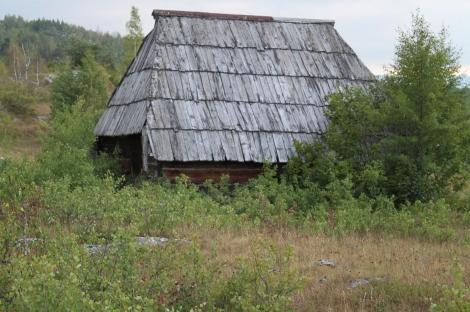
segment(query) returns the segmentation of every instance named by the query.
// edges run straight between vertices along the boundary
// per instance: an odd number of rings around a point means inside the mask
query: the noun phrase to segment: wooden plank
[[[213,153],[211,147],[211,143],[212,143],[209,135],[210,131],[201,131],[201,136],[203,143],[207,160],[210,161],[214,160],[213,155]]]
[[[174,157],[170,140],[170,134],[169,136],[170,131],[166,130],[161,130],[163,131],[157,131],[161,134],[160,138],[161,142],[162,156],[163,157],[158,160],[171,161],[175,158]]]
[[[232,131],[223,131],[225,138],[226,146],[229,152],[226,153],[226,157],[228,161],[236,161],[238,160],[238,156],[237,149],[234,142]],[[241,160],[243,161],[243,156]]]
[[[168,112],[169,120],[169,124],[168,128],[173,129],[179,129],[181,128],[178,120],[178,116],[175,107],[174,102],[171,100],[166,100],[162,101],[162,103],[165,107]]]
[[[290,34],[287,33],[283,26],[284,23],[272,23],[273,30],[274,28],[276,32],[277,33],[279,46],[283,49],[289,50],[292,49],[291,44],[290,46],[291,40],[290,41],[289,38]]]
[[[240,35],[243,36],[244,42],[246,43],[246,47],[255,48],[256,48],[256,44],[254,40],[247,22],[242,22],[237,25],[237,29]]]
[[[246,49],[240,49],[240,53],[243,54],[243,58],[246,64],[248,71],[247,73],[251,74],[255,74],[257,71],[256,67],[254,66],[250,50],[256,51],[254,49],[248,48]]]
[[[186,48],[184,45],[175,45],[177,46],[173,46],[173,51],[175,55],[178,62],[179,68],[179,70],[184,71],[188,71],[195,70],[187,57]]]
[[[282,137],[284,144],[284,150],[285,148],[287,158],[289,158],[295,155],[295,150],[293,146],[293,139],[291,133],[284,133],[283,132]]]
[[[295,105],[293,108],[295,109],[299,117],[299,121],[298,123],[300,132],[310,132],[308,119],[307,118],[307,113],[305,110],[305,106],[307,105]]]
[[[249,76],[250,75],[240,75],[240,79],[242,79],[243,85],[244,87],[248,98],[248,102],[255,102],[258,100],[254,90],[254,86],[251,82]]]
[[[232,33],[234,39],[234,43],[236,47],[240,47],[242,48],[247,47],[247,45],[244,36],[240,35],[238,31],[238,28],[240,24],[245,23],[243,22],[231,20],[229,20],[225,22],[229,23],[228,24]]]
[[[245,117],[245,118],[250,125],[249,130],[252,131],[259,131],[259,126],[258,121],[252,109],[252,104],[248,103],[239,103],[240,105],[240,110]]]
[[[242,99],[241,88],[239,88],[238,83],[236,77],[238,75],[232,74],[230,75],[228,75],[229,81],[233,91],[233,96],[231,100],[234,101],[241,101]]]
[[[269,122],[265,120],[268,118],[261,113],[260,106],[263,104],[257,103],[253,103],[251,104],[247,104],[247,108],[251,111],[250,113],[252,121],[256,124],[256,129],[259,131],[267,130],[268,132],[270,129]]]
[[[262,148],[260,140],[260,137],[258,132],[247,132],[247,135],[249,139],[250,145],[250,149],[253,161],[260,163],[262,163],[264,159],[263,156]]]
[[[180,69],[179,67],[179,63],[174,50],[173,46],[169,45],[165,45],[165,49],[162,49],[162,57],[164,61],[165,69],[174,71],[178,71]]]
[[[172,23],[173,33],[173,40],[172,42],[173,44],[184,45],[186,44],[186,42],[183,31],[182,30],[182,26],[180,23],[180,19],[179,19],[172,18],[168,21]]]
[[[240,141],[240,145],[243,153],[244,160],[247,161],[253,161],[250,149],[250,143],[246,133],[244,132],[238,132],[239,137]]]
[[[299,126],[300,118],[297,113],[295,109],[295,105],[284,105],[287,117],[289,120],[290,127],[293,132],[298,132],[299,130]]]
[[[255,102],[265,103],[265,98],[262,86],[260,82],[260,80],[259,76],[253,75],[247,75],[248,79],[249,78],[251,85],[252,86],[255,98]]]
[[[286,81],[286,80],[291,77],[285,76],[280,76],[276,77],[278,81],[278,84],[282,93],[285,103],[296,103],[295,98],[295,93],[291,93],[291,91],[289,88],[289,86]]]
[[[188,73],[188,74],[190,78],[191,89],[193,90],[193,96],[195,101],[206,100],[206,96],[200,72],[195,71],[197,72],[192,72]]]
[[[224,96],[221,100],[229,101],[233,101],[234,97],[234,93],[233,88],[230,81],[229,75],[224,73],[221,73],[220,76],[223,84]]]
[[[222,80],[220,75],[222,75],[219,73],[208,73],[209,77],[211,78],[210,81],[214,84],[210,85],[212,86],[212,90],[214,94],[215,98],[213,99],[218,100],[223,100],[225,97],[225,95]]]
[[[198,125],[199,129],[201,129],[210,130],[214,128],[212,122],[207,106],[207,103],[204,101],[199,102],[192,102],[193,110],[198,112],[197,122],[198,120]]]
[[[251,127],[250,123],[249,125],[250,120],[247,120],[242,111],[241,110],[241,105],[237,102],[230,102],[232,103],[228,103],[228,104],[235,114],[237,120],[240,127],[240,129],[245,131]]]
[[[162,71],[161,74],[165,76],[168,86],[168,98],[171,98],[176,99],[178,95],[178,90],[176,86],[176,83],[173,76],[172,72],[168,71]]]
[[[212,31],[214,35],[214,40],[215,38],[216,42],[214,45],[214,46],[221,47],[226,47],[225,40],[224,42],[223,34],[218,26],[219,22],[215,20],[207,20],[208,24],[208,26]]]
[[[244,162],[244,159],[242,146],[240,140],[239,132],[233,131],[231,131],[232,137],[233,135],[234,145],[236,150],[237,160],[240,162]]]
[[[218,48],[208,47],[201,47],[201,49],[200,49],[204,56],[208,69],[208,71],[215,72],[219,71],[218,70],[217,64],[215,59],[214,54],[218,54],[218,50],[222,50]]]
[[[218,133],[218,131],[210,131],[209,134],[210,141],[210,145],[212,152],[212,154],[214,161],[222,161],[224,160],[224,156],[221,151],[220,146],[221,145],[220,140]]]
[[[228,58],[226,49],[211,49],[211,53],[213,54],[214,64],[217,68],[216,72],[222,72],[227,73],[228,71],[227,58]]]
[[[257,55],[260,56],[263,63],[265,64],[268,71],[268,74],[273,75],[281,75],[282,73],[280,70],[282,68],[279,68],[279,72],[278,71],[276,68],[277,68],[277,66],[274,59],[272,58],[270,52],[273,50],[266,50],[262,52],[257,53],[259,54]]]
[[[221,148],[222,148],[225,160],[231,160],[233,156],[232,155],[232,151],[229,145],[229,143],[227,137],[227,133],[230,133],[227,131],[218,131],[218,133],[220,140],[221,144]]]
[[[211,85],[212,85],[211,80],[212,76],[208,76],[210,75],[206,72],[199,72],[202,83],[202,87],[204,92],[204,98],[207,100],[213,100],[216,98],[215,93],[215,91],[213,91]]]
[[[210,67],[205,59],[205,57],[204,48],[199,46],[193,46],[194,56],[195,54],[195,59],[197,64],[197,68],[201,71],[210,71]]]
[[[220,106],[222,105],[220,101],[215,101],[213,102],[207,102],[212,119],[215,129],[222,129],[226,130],[232,128],[232,124],[229,117],[225,108]]]
[[[252,64],[255,69],[255,70],[254,74],[259,75],[268,75],[269,73],[267,66],[264,61],[264,57],[260,54],[264,53],[264,49],[263,51],[259,51],[252,49],[247,49],[247,50],[250,54],[252,62]]]
[[[190,129],[198,129],[196,120],[195,119],[195,111],[194,113],[191,105],[191,101],[183,101],[182,108],[186,111],[187,117],[189,121]]]
[[[177,131],[171,131],[171,130],[167,132],[170,141],[170,145],[172,150],[172,155],[173,153],[174,160],[181,161],[183,160],[183,148],[181,147],[176,134],[179,132]]]
[[[186,150],[187,161],[196,161],[198,160],[198,156],[197,147],[195,143],[195,134],[194,136],[195,131],[178,131],[182,134],[181,136],[184,143],[184,146]]]
[[[264,115],[268,118],[270,126],[271,131],[279,131],[283,132],[284,131],[288,131],[286,127],[283,123],[281,119],[281,117],[276,105],[272,105],[268,104],[269,105],[264,105],[266,111],[266,115]]]
[[[202,130],[202,129],[206,129],[204,124],[202,120],[203,116],[200,115],[205,113],[203,112],[202,108],[198,105],[198,103],[193,101],[189,103],[191,104],[190,105],[194,115],[194,119],[196,124],[196,128]]]
[[[210,160],[208,155],[206,154],[206,150],[205,145],[209,143],[210,142],[205,142],[202,138],[202,132],[205,132],[203,131],[193,131],[194,135],[196,139],[193,141],[194,146],[197,147],[198,160],[201,161],[203,161]]]
[[[162,113],[161,102],[162,101],[153,101],[152,100],[151,105],[149,112],[152,116],[152,122],[148,122],[149,124],[150,129],[158,129],[167,128],[168,126],[164,124],[164,120],[169,122],[169,116],[165,115],[164,117],[164,114],[168,112],[166,111]]]
[[[218,21],[217,25],[219,28],[222,34],[224,41],[226,47],[230,47],[231,48],[236,47],[236,41],[233,34],[229,24],[224,21]]]
[[[259,86],[258,91],[261,89],[263,91],[264,99],[263,103],[277,103],[275,92],[274,90],[271,90],[271,87],[268,81],[268,76],[264,76],[263,75],[259,76],[253,76],[254,79],[258,79],[258,80],[260,87]]]
[[[309,127],[309,132],[314,133],[319,133],[319,130],[317,125],[318,121],[314,110],[314,105],[303,105],[303,109],[304,109],[308,127]]]
[[[238,119],[238,115],[236,111],[235,112],[234,103],[232,102],[221,102],[222,106],[219,108],[221,108],[227,112],[227,117],[228,115],[231,125],[231,129],[239,130],[243,129],[245,129],[241,127],[244,126],[243,121]]]
[[[265,40],[264,42],[265,44],[264,48],[267,49],[276,49],[280,48],[277,41],[278,40],[277,35],[276,33],[272,31],[272,24],[270,23],[260,23],[259,26],[259,30],[261,29],[260,33],[262,33]]]
[[[170,83],[170,81],[174,84],[175,90],[173,94],[172,92],[172,98],[176,100],[181,100],[185,99],[185,93],[182,82],[181,77],[181,73],[172,71],[167,71],[167,78]]]
[[[287,162],[288,158],[287,153],[285,149],[283,138],[281,133],[273,133],[274,145],[275,143],[277,157],[279,161],[280,162],[285,163],[283,162]]]
[[[246,63],[245,56],[242,49],[236,48],[234,49],[229,49],[230,54],[233,61],[234,61],[236,72],[238,74],[246,74],[250,72]]]
[[[296,50],[300,50],[303,48],[301,43],[302,41],[295,30],[296,24],[290,23],[279,23],[279,26],[282,27],[283,31],[282,31],[285,37],[285,39],[290,49]]]
[[[195,22],[193,27],[197,30],[198,36],[198,41],[200,44],[201,45],[206,46],[210,46],[211,44],[209,37],[203,24],[203,19],[197,19]]]
[[[280,105],[279,104],[275,105],[276,108],[281,120],[281,122],[285,131],[293,131],[293,125],[290,124],[290,120],[287,114],[286,107],[286,105]]]
[[[185,106],[185,102],[183,101],[175,101],[173,102],[179,126],[180,126],[179,129],[185,129],[183,130],[191,129],[191,123]]]
[[[270,153],[266,132],[262,131],[260,132],[258,132],[259,139],[259,143],[261,146],[262,159],[265,160],[272,162],[272,157]]]
[[[245,102],[249,102],[249,96],[247,93],[248,91],[246,90],[250,87],[247,85],[245,85],[245,82],[242,77],[246,76],[244,75],[234,75],[235,80],[238,87],[239,93],[239,101]]]
[[[279,83],[277,79],[277,76],[266,76],[265,78],[269,85],[269,89],[271,90],[274,101],[271,103],[286,103],[286,100],[285,100],[279,85]]]
[[[285,86],[287,89],[290,95],[290,103],[297,104],[304,104],[306,103],[306,99],[303,93],[300,89],[301,87],[299,83],[296,88],[296,84],[293,80],[298,78],[296,77],[282,77],[284,78]],[[299,91],[296,91],[298,87]]]
[[[185,72],[179,72],[176,74],[180,77],[181,81],[181,83],[183,98],[181,99],[188,100],[192,100],[194,99],[192,91],[191,86],[189,79],[189,73]]]
[[[266,133],[266,137],[269,149],[269,150],[271,157],[271,161],[274,163],[279,161],[277,154],[277,151],[274,139],[274,137],[273,133]]]
[[[260,51],[264,50],[265,44],[264,42],[265,38],[262,32],[259,32],[258,29],[261,28],[259,22],[248,22],[249,29],[254,41],[256,45],[256,49],[259,51]]]

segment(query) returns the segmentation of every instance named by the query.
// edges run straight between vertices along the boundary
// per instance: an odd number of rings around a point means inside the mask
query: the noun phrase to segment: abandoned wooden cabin
[[[326,128],[328,122],[323,112],[326,107],[325,96],[345,86],[367,88],[374,77],[334,28],[334,21],[275,18],[271,17],[154,10],[155,27],[145,39],[137,55],[116,89],[94,131],[99,137],[99,150],[112,150],[118,145],[133,174],[149,171],[172,179],[184,172],[195,183],[210,179],[217,180],[223,172],[230,174],[231,182],[243,182],[260,174],[264,160],[282,165],[295,153],[293,140],[310,142]]]

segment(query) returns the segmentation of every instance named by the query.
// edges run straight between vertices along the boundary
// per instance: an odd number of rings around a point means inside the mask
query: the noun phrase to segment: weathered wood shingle
[[[213,14],[192,12],[160,11],[154,10],[155,27],[145,40],[138,54],[111,98],[106,110],[95,129],[95,134],[102,136],[122,136],[140,132],[145,123],[148,127],[152,153],[158,161],[239,161],[261,162],[266,159],[273,162],[285,162],[294,154],[293,141],[298,140],[312,142],[315,135],[321,135],[328,123],[324,114],[326,106],[325,96],[347,86],[367,89],[374,77],[334,28],[332,21],[313,21]]]

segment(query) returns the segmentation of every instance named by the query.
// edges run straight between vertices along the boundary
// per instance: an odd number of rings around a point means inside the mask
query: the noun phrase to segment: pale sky
[[[470,0],[250,0],[114,0],[0,0],[0,20],[6,15],[19,15],[28,20],[42,18],[58,20],[96,30],[113,33],[118,31],[122,36],[126,33],[125,24],[129,19],[132,4],[138,8],[145,35],[152,30],[154,20],[151,14],[154,9],[194,11],[281,17],[336,20],[335,27],[343,38],[353,49],[370,70],[375,74],[383,74],[383,65],[389,65],[393,60],[398,28],[409,28],[411,24],[411,14],[419,7],[422,14],[436,33],[443,25],[448,28],[453,45],[462,50],[461,64],[463,72],[470,74]]]

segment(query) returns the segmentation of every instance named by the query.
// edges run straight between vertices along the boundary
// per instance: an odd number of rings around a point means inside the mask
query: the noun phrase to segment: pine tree
[[[451,45],[448,31],[444,26],[436,35],[419,12],[412,15],[412,25],[410,29],[399,29],[399,38],[395,50],[395,61],[387,68],[385,78],[381,80],[366,94],[358,90],[347,90],[330,96],[330,105],[327,115],[330,121],[330,126],[322,138],[322,145],[335,155],[336,161],[341,162],[347,161],[359,177],[363,170],[372,164],[381,168],[385,178],[381,180],[381,187],[387,195],[395,197],[397,203],[434,200],[460,188],[467,177],[470,131],[470,114],[467,91],[459,88],[460,51]]]

